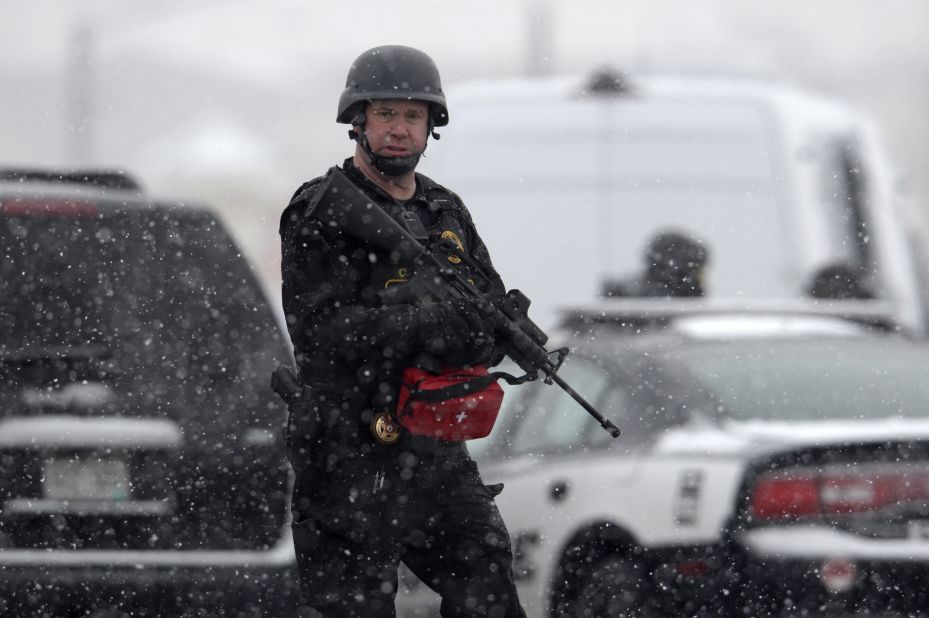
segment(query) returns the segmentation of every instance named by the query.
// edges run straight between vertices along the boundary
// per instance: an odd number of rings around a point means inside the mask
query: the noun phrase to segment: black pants
[[[495,489],[484,485],[463,444],[408,437],[389,447],[374,442],[366,428],[348,426],[332,428],[306,461],[295,462],[295,483],[292,503],[294,540],[304,602],[327,617],[395,617],[394,601],[398,585],[397,569],[400,561],[442,597],[441,614],[445,618],[484,616],[502,618],[525,616],[518,600],[513,577],[510,538],[494,501]]]

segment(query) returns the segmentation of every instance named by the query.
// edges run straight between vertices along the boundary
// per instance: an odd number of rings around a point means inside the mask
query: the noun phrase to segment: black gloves
[[[488,362],[494,355],[494,334],[495,322],[486,300],[463,298],[448,300],[423,307],[419,335],[424,351],[439,357],[448,365],[454,366],[482,364]]]
[[[452,299],[423,305],[401,304],[381,307],[375,310],[359,305],[340,310],[339,319],[325,322],[325,335],[333,347],[338,349],[347,361],[361,364],[373,361],[381,355],[401,363],[410,362],[421,352],[429,353],[447,366],[486,364],[495,358],[499,361],[500,350],[495,349],[493,308],[485,300],[471,299]]]

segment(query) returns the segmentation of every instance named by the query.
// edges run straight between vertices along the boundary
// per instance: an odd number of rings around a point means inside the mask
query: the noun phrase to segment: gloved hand
[[[424,350],[441,358],[449,365],[474,365],[487,362],[494,354],[494,331],[495,323],[486,300],[463,298],[443,301],[426,307],[427,319],[421,322],[420,334]]]

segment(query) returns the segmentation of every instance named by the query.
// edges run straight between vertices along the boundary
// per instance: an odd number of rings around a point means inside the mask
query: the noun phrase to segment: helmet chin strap
[[[371,165],[384,175],[393,177],[405,175],[415,169],[424,151],[403,157],[386,157],[375,154],[369,144],[366,134],[363,131],[358,140]]]
[[[375,154],[369,144],[364,126],[366,121],[364,113],[357,113],[352,121],[352,128],[348,132],[349,137],[360,145],[363,151],[368,158],[370,164],[383,175],[393,177],[401,176],[410,172],[415,169],[424,153],[426,146],[420,152],[404,157],[386,157]],[[439,135],[435,133],[430,121],[429,132],[434,138],[439,139]]]

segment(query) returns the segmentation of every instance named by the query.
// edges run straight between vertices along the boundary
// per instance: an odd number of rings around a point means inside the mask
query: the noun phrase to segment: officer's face
[[[369,145],[376,155],[388,157],[405,157],[420,153],[425,149],[428,130],[428,104],[420,101],[396,100],[381,100],[368,103],[365,110],[366,118],[365,128]]]

